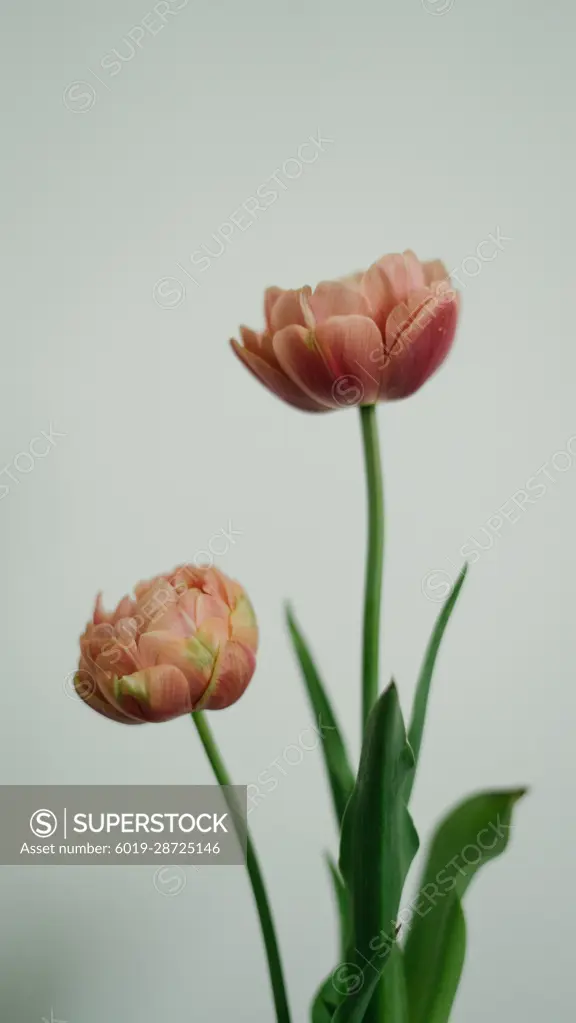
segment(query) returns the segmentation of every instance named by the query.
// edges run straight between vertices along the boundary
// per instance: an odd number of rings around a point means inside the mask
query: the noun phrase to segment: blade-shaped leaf
[[[351,923],[351,912],[350,901],[346,886],[342,878],[338,867],[330,855],[327,855],[326,859],[330,872],[334,894],[339,916],[340,932],[340,949],[341,955],[345,954],[350,939]]]
[[[406,800],[409,801],[413,786],[422,742],[427,708],[432,677],[439,649],[447,626],[464,582],[468,568],[467,562],[462,569],[459,576],[438,617],[426,651],[416,688],[409,731],[409,741],[414,754],[415,768],[407,782],[406,793]]]
[[[514,804],[525,794],[523,790],[483,792],[462,802],[440,824],[434,836],[417,896],[412,902],[414,913],[404,952],[404,959],[408,994],[410,1023],[445,1023],[449,1018],[463,967],[466,942],[466,929],[461,900],[468,886],[480,867],[503,852],[507,848]]]
[[[373,1019],[381,1023],[409,1023],[407,991],[402,949],[396,943],[392,948],[386,965],[364,1018],[367,1023]]]
[[[311,1012],[311,1023],[331,1023],[339,1001],[338,994],[333,983],[333,975],[331,974],[322,984],[313,1001]]]
[[[318,728],[321,736],[323,754],[337,820],[341,823],[346,805],[354,785],[354,777],[340,730],[334,712],[306,643],[290,608],[287,608],[287,621],[291,637],[314,714],[318,722]]]
[[[344,961],[350,937],[351,919],[350,902],[347,890],[337,865],[328,853],[326,859],[330,872],[335,899],[339,917],[340,945],[340,955]],[[330,1023],[339,1000],[337,986],[334,982],[334,974],[331,975],[323,982],[312,1003],[311,1014],[312,1023]]]
[[[350,976],[356,976],[356,982],[342,998],[333,1018],[335,1023],[361,1023],[375,989],[395,947],[396,922],[402,891],[408,870],[418,847],[418,839],[403,796],[407,775],[413,768],[413,757],[407,739],[396,687],[393,682],[379,698],[369,717],[355,786],[343,820],[340,857],[340,870],[350,894],[352,907],[352,937],[345,965]]]

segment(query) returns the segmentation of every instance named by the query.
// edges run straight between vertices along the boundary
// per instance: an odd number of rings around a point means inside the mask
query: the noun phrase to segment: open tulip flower
[[[168,574],[137,584],[134,599],[124,596],[113,613],[105,612],[98,596],[93,616],[80,640],[81,655],[75,683],[76,691],[91,707],[107,717],[125,723],[160,722],[193,711],[224,708],[236,702],[245,690],[254,672],[258,633],[253,609],[242,587],[214,568],[183,565]]]
[[[443,362],[451,347],[456,331],[459,304],[458,295],[450,285],[446,267],[438,260],[422,263],[412,251],[385,256],[364,272],[340,280],[321,282],[314,291],[308,286],[295,291],[271,287],[265,293],[266,328],[261,334],[242,326],[241,333],[243,345],[232,339],[233,351],[265,386],[285,401],[301,410],[320,412],[352,405],[372,405],[378,402],[407,397],[420,388]]]

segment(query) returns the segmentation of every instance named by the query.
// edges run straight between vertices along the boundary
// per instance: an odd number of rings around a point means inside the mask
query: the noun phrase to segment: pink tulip
[[[365,405],[406,397],[418,390],[439,367],[450,350],[456,331],[459,303],[457,293],[451,288],[446,268],[439,260],[421,263],[411,250],[401,254],[386,255],[364,272],[336,281],[321,282],[313,292],[310,287],[286,291],[276,287],[268,288],[265,295],[266,329],[260,333],[241,327],[242,344],[230,341],[237,356],[267,388],[292,406],[311,412],[322,412],[350,405]]]
[[[76,691],[92,708],[110,718],[123,723],[160,722],[200,709],[221,709],[231,705],[243,694],[255,670],[258,633],[255,616],[248,597],[241,586],[214,568],[183,565],[170,573],[139,584],[135,587],[135,598],[124,597],[112,613],[105,612],[98,595],[93,616],[80,640],[81,654],[75,682]]]

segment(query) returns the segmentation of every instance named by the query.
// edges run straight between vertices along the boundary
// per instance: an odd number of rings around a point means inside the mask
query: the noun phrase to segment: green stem
[[[378,695],[379,683],[379,658],[381,603],[385,529],[384,518],[383,487],[376,410],[375,405],[361,407],[360,411],[367,487],[368,523],[368,537],[365,580],[362,687],[362,723],[364,734],[368,717]],[[382,992],[380,983],[367,1009],[364,1023],[377,1023],[382,1018],[381,1009]]]
[[[247,832],[247,859],[246,863],[260,920],[263,938],[266,951],[277,1019],[278,1023],[290,1023],[290,1014],[279,950],[273,919],[262,874],[251,837]],[[220,754],[209,726],[202,711],[191,715],[218,783],[222,786],[229,786],[233,784]],[[232,816],[235,821],[235,807],[231,806]]]
[[[368,539],[365,584],[362,687],[362,720],[364,733],[369,714],[378,696],[379,680],[379,655],[380,621],[384,544],[384,515],[383,488],[376,411],[376,405],[360,407],[360,411],[366,474],[368,506]]]
[[[360,409],[367,487],[368,523],[368,537],[365,582],[362,689],[362,721],[364,734],[369,714],[378,696],[381,604],[385,529],[382,472],[379,445],[376,406],[365,406]],[[384,1017],[384,993],[381,979],[365,1013],[364,1023],[379,1023]]]

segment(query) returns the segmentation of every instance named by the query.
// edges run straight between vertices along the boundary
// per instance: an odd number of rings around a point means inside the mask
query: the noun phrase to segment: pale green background
[[[231,357],[225,344],[241,320],[259,326],[265,284],[296,285],[355,270],[384,253],[410,246],[424,257],[442,256],[463,282],[463,315],[456,349],[442,373],[412,400],[379,412],[386,471],[389,540],[384,637],[384,678],[394,672],[408,707],[419,662],[439,604],[433,600],[459,568],[463,544],[488,544],[486,522],[545,465],[546,491],[510,523],[474,566],[439,664],[414,811],[423,836],[445,807],[479,786],[531,784],[507,857],[489,868],[468,897],[470,952],[454,1023],[568,1023],[573,1019],[574,861],[575,549],[576,466],[554,457],[575,434],[573,8],[567,1],[393,0],[188,3],[158,31],[156,18],[132,59],[125,39],[153,9],[144,0],[4,1],[2,15],[3,251],[1,457],[18,482],[2,477],[2,677],[0,779],[6,783],[179,783],[211,779],[189,721],[139,729],[117,728],[68,697],[78,638],[98,588],[115,601],[138,579],[191,558],[230,522],[239,535],[216,563],[246,584],[259,614],[263,639],[257,674],[241,704],[212,720],[236,781],[250,784],[266,769],[280,782],[251,815],[282,937],[296,1023],[304,1020],[313,989],[337,958],[334,919],[321,853],[335,837],[318,750],[287,766],[311,719],[282,624],[282,600],[294,598],[357,755],[359,630],[365,510],[357,415],[307,417],[275,402]],[[3,869],[0,873],[0,1017],[8,1023],[37,1023],[50,1016],[73,1023],[155,1023],[159,1020],[271,1023],[273,1012],[250,890],[239,868],[194,871],[176,898],[155,889],[151,869]],[[334,142],[198,277],[198,288],[179,269],[216,231],[317,129]],[[12,462],[51,423],[64,437],[27,472],[16,473]],[[177,308],[163,308],[152,297],[156,281],[173,275],[189,287]],[[495,260],[467,261],[498,228],[507,239]],[[114,76],[114,48],[126,58]]]

